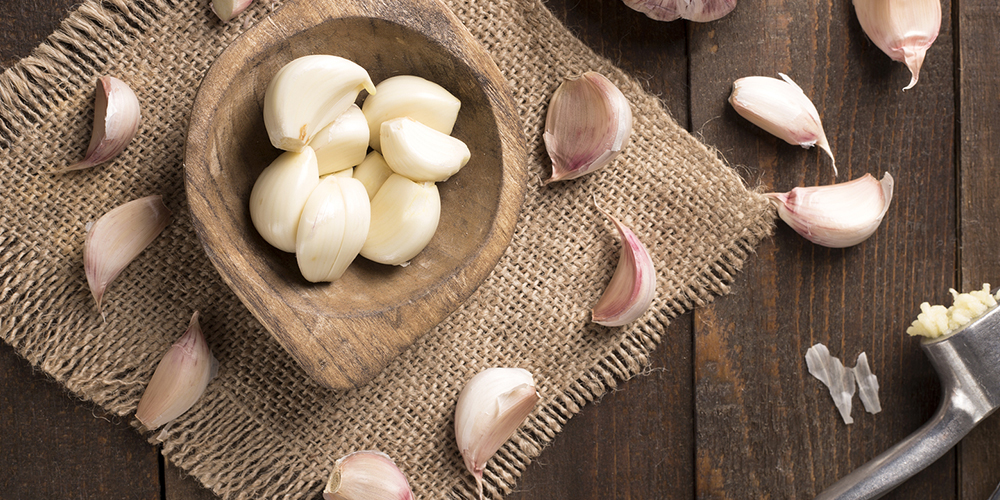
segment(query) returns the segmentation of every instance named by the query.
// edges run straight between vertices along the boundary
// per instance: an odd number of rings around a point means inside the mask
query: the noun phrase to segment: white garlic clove
[[[815,145],[822,149],[830,156],[835,176],[837,175],[835,160],[821,122],[817,109],[801,88],[786,75],[779,73],[781,80],[775,78],[759,76],[745,77],[735,81],[729,101],[733,107],[741,116],[775,136],[793,145],[809,148]]]
[[[858,244],[869,238],[879,226],[891,202],[894,182],[892,176],[886,172],[881,182],[869,174],[852,181],[832,185],[808,187],[798,187],[787,193],[769,193],[765,194],[776,208],[781,219],[803,237],[816,244],[832,248],[844,248]]]
[[[352,453],[337,460],[323,493],[323,500],[413,500],[414,497],[405,475],[388,455],[377,451],[366,450]]]
[[[420,77],[409,75],[401,75],[386,79],[377,85],[375,94],[367,98],[363,104],[363,112],[368,122],[371,148],[381,152],[381,143],[380,136],[383,122],[393,119],[407,116],[423,124],[447,135],[451,134],[461,106],[461,101],[441,86]]]
[[[113,159],[125,149],[137,132],[141,117],[139,101],[132,89],[125,82],[110,76],[103,76],[97,82],[95,102],[95,114],[91,141],[84,159],[56,172],[64,172],[89,168]]]
[[[475,476],[479,498],[483,499],[483,473],[487,462],[512,435],[534,409],[539,399],[531,373],[521,368],[490,368],[481,372],[468,381],[459,396],[455,413],[455,428],[456,440],[466,467]]]
[[[364,186],[356,179],[332,175],[325,178],[311,193],[304,207],[298,224],[295,250],[297,263],[304,277],[311,282],[331,282],[340,278],[358,254],[367,237],[370,223],[370,204]]]
[[[156,368],[152,377],[140,399],[136,412],[136,418],[149,430],[155,429],[175,419],[187,411],[196,403],[218,371],[218,363],[212,354],[204,336],[198,320],[199,314],[195,312],[185,333],[165,354]]]
[[[719,19],[731,12],[736,6],[736,0],[623,0],[626,5],[634,10],[644,13],[651,19],[662,21],[673,21],[681,18],[696,22],[707,22]]]
[[[384,183],[371,201],[371,221],[368,236],[360,252],[363,257],[376,262],[391,265],[404,265],[424,249],[431,240],[436,230],[440,217],[441,206],[439,191],[433,182],[415,182],[398,174],[393,174]]]
[[[348,169],[341,170],[325,176],[321,176],[321,178],[325,178],[325,177],[330,175],[342,178],[354,178],[354,168],[346,168]]]
[[[320,175],[337,172],[353,167],[359,164],[365,159],[368,147],[369,135],[368,125],[364,115],[358,105],[352,105],[333,122],[321,130],[314,136],[309,145],[315,151]]]
[[[549,105],[543,137],[547,151],[553,165],[552,175],[546,182],[573,179],[597,170],[611,163],[628,143],[632,127],[632,114],[629,103],[622,92],[604,76],[595,72],[588,72],[580,77],[566,80],[555,91]]]
[[[592,310],[592,321],[607,326],[620,326],[630,323],[643,315],[650,306],[655,297],[656,287],[656,270],[648,250],[631,229],[627,227],[598,206],[599,211],[603,214],[615,225],[622,243],[622,248],[616,270],[607,288]]]
[[[911,89],[917,82],[926,52],[938,36],[942,19],[942,9],[940,0],[853,0],[860,25],[871,40],[894,61],[903,62],[911,72],[911,81],[903,90]]]
[[[299,218],[311,192],[319,183],[318,169],[315,154],[311,148],[305,147],[301,153],[287,152],[282,154],[263,170],[255,182],[250,198],[250,214],[253,225],[268,243],[282,251],[294,252]]]
[[[227,22],[239,15],[244,11],[252,4],[253,0],[212,0],[211,7],[213,12],[219,17],[222,22]]]
[[[353,104],[362,89],[374,94],[375,88],[367,72],[354,62],[333,55],[311,55],[295,59],[279,70],[269,83],[264,99],[264,121],[271,143],[278,149],[299,152],[306,146],[317,132],[331,123]]]
[[[364,185],[370,199],[374,198],[375,195],[386,179],[394,173],[385,161],[382,155],[377,151],[373,151],[355,168],[353,177],[359,180]]]
[[[83,254],[85,272],[90,289],[100,310],[104,293],[109,285],[127,265],[139,255],[163,230],[169,222],[171,214],[162,201],[162,196],[154,195],[131,201],[110,211],[98,219],[92,226],[86,236]]]
[[[433,129],[408,117],[402,117],[383,122],[381,130],[382,155],[385,161],[394,172],[417,182],[444,182],[460,170],[469,161],[471,154],[465,143],[458,139]]]

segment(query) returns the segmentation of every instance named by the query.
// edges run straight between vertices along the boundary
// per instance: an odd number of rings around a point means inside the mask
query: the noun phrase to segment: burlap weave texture
[[[510,84],[529,143],[529,188],[513,241],[493,273],[463,306],[409,349],[369,385],[349,392],[333,392],[314,385],[224,285],[194,234],[183,191],[183,148],[189,113],[199,83],[213,60],[242,32],[279,7],[281,2],[259,1],[237,22],[221,26],[201,0],[87,0],[36,52],[0,76],[0,335],[30,361],[81,396],[119,415],[130,415],[161,354],[182,333],[194,309],[202,312],[204,330],[220,365],[220,374],[197,405],[165,430],[148,436],[174,462],[224,498],[315,498],[335,459],[353,450],[378,449],[390,454],[407,474],[418,498],[471,498],[475,488],[454,443],[452,412],[463,382],[487,366],[519,366],[534,372],[543,402],[485,473],[491,498],[510,491],[522,469],[583,405],[640,371],[669,319],[721,294],[756,242],[770,232],[773,216],[764,197],[747,190],[738,176],[682,129],[640,85],[575,39],[539,2],[454,0],[448,4],[491,54]],[[635,120],[631,146],[612,167],[582,179],[542,187],[549,170],[541,138],[547,101],[562,77],[598,70],[620,86],[633,104]],[[81,266],[86,224],[121,203],[150,194],[162,194],[174,217],[167,229],[116,281],[105,296],[106,322],[97,313]],[[658,268],[658,294],[651,312],[630,327],[609,329],[588,323],[589,312],[614,270],[619,246],[612,228],[593,208],[593,194],[647,242]],[[103,74],[114,74],[135,88],[145,113],[139,135],[114,163],[81,172],[53,176],[49,171],[82,158],[91,132],[94,81]]]

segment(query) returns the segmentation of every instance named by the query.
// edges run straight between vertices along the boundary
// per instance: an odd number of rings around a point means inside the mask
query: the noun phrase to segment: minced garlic
[[[990,294],[990,284],[983,284],[983,289],[960,294],[954,289],[949,290],[953,297],[953,305],[947,309],[941,305],[932,306],[926,302],[920,304],[921,312],[917,318],[907,330],[908,334],[912,336],[921,335],[932,339],[949,335],[957,331],[998,304],[997,299],[1000,299],[1000,291],[996,295]]]

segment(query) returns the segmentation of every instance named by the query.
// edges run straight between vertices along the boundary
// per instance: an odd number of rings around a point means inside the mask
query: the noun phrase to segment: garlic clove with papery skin
[[[282,154],[263,170],[255,182],[250,195],[250,214],[253,225],[267,242],[282,251],[295,252],[296,235],[301,214],[310,194],[320,181],[315,154],[311,148],[307,147],[301,152],[286,152]]]
[[[769,193],[765,194],[776,208],[781,219],[801,235],[813,243],[832,248],[842,248],[855,245],[869,238],[879,226],[891,202],[894,179],[888,172],[880,181],[869,174],[848,182],[832,185],[809,187],[798,187],[787,193]]]
[[[605,291],[592,310],[592,321],[607,326],[621,326],[632,322],[640,317],[649,309],[656,292],[656,273],[654,264],[648,250],[631,229],[627,227],[598,206],[598,210],[612,222],[618,231],[623,246],[615,272]]]
[[[431,240],[438,226],[441,209],[440,196],[437,186],[431,182],[415,182],[398,174],[393,174],[384,183],[371,201],[371,220],[368,236],[359,254],[375,262],[390,265],[404,265],[424,249]]]
[[[451,134],[461,107],[461,101],[448,91],[438,84],[417,76],[409,75],[398,75],[382,81],[376,86],[377,92],[365,100],[362,108],[368,123],[370,138],[370,146],[375,150],[381,152],[381,137],[382,123],[395,118],[409,117],[425,125],[446,135]]]
[[[199,313],[195,312],[190,321],[188,328],[179,340],[169,348],[157,366],[152,377],[139,401],[135,416],[149,430],[155,429],[175,419],[187,411],[196,403],[218,371],[218,363],[212,354],[199,324]]]
[[[406,477],[390,457],[382,452],[366,450],[352,453],[337,460],[323,493],[323,500],[413,500],[413,494]]]
[[[643,13],[652,19],[662,21],[673,21],[681,18],[696,22],[708,22],[722,18],[733,10],[737,4],[737,0],[624,0],[625,5],[635,10]]]
[[[456,138],[435,130],[408,117],[402,117],[383,122],[381,130],[382,156],[391,169],[395,172],[417,182],[442,182],[448,179],[466,165],[471,156],[470,150],[465,143]]]
[[[633,122],[631,109],[628,101],[622,92],[604,76],[595,72],[588,72],[580,77],[568,79],[557,88],[552,98],[548,109],[543,137],[548,155],[552,161],[552,175],[546,182],[574,179],[607,166],[628,144]]]
[[[365,159],[368,148],[369,134],[367,121],[360,108],[356,104],[352,105],[333,122],[318,132],[309,143],[316,155],[320,175],[338,172],[358,165]]]
[[[137,96],[127,84],[113,76],[104,76],[98,79],[95,100],[95,114],[91,140],[84,159],[65,168],[56,170],[56,172],[64,172],[89,168],[113,159],[125,149],[137,132],[141,117],[140,106]]]
[[[926,52],[935,41],[939,33],[942,20],[942,9],[940,0],[853,0],[860,25],[871,40],[894,61],[903,62],[911,72],[911,82],[902,90],[907,90],[916,85]]]
[[[483,499],[483,473],[487,462],[512,435],[534,409],[539,399],[531,373],[521,368],[489,368],[479,373],[469,380],[459,395],[455,413],[455,428],[456,440],[466,468],[475,476],[479,498]]]
[[[213,12],[219,17],[222,22],[227,22],[239,15],[244,11],[252,4],[253,0],[212,0],[211,7]]]
[[[826,136],[816,107],[797,84],[786,75],[779,73],[781,79],[759,76],[745,77],[735,81],[729,101],[738,114],[775,136],[791,144],[809,148],[815,145],[822,149],[830,156],[835,176],[837,175],[835,159]]]

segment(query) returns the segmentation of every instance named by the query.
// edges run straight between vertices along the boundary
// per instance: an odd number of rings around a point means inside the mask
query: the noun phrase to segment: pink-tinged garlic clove
[[[625,4],[632,9],[646,14],[649,18],[660,21],[673,21],[681,18],[695,22],[710,22],[721,18],[730,13],[736,6],[736,0],[623,0]]]
[[[211,7],[213,12],[219,17],[222,22],[228,22],[243,12],[252,4],[253,0],[212,0]]]
[[[338,460],[323,492],[323,500],[413,500],[414,497],[406,477],[391,458],[382,452],[365,450],[352,453]]]
[[[894,61],[903,62],[911,72],[911,81],[903,90],[909,89],[916,85],[926,52],[938,36],[942,19],[942,9],[940,0],[853,0],[859,22],[867,35],[876,45]]]
[[[137,132],[141,117],[139,101],[132,89],[122,81],[110,76],[104,76],[97,80],[95,103],[95,114],[91,141],[84,159],[65,168],[57,170],[57,173],[90,168],[113,159],[125,149]]]
[[[605,291],[592,310],[592,321],[607,326],[620,326],[630,323],[643,315],[650,306],[655,297],[656,277],[655,267],[648,250],[631,229],[627,227],[598,206],[598,210],[612,222],[618,231],[622,244],[622,248],[614,275]]]

